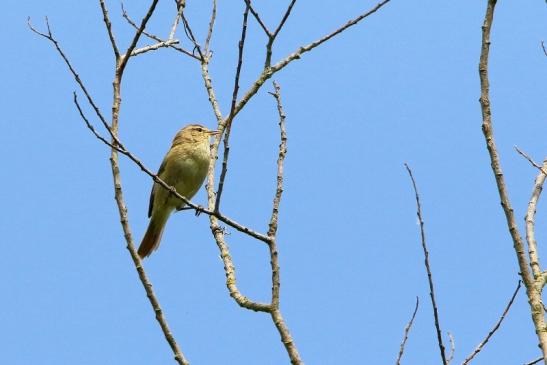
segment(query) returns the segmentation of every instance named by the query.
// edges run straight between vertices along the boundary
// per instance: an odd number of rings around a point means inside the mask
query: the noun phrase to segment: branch
[[[209,52],[210,42],[212,37],[216,16],[217,2],[214,0],[212,2],[212,8],[211,17],[210,19],[208,31],[205,43],[205,53],[208,54]]]
[[[396,365],[400,365],[401,360],[404,353],[406,343],[408,339],[408,336],[413,324],[416,315],[419,307],[419,297],[416,297],[416,302],[414,310],[410,320],[405,327],[403,339],[400,345],[400,348],[398,356],[396,360]]]
[[[103,15],[103,20],[105,24],[108,34],[112,47],[116,59],[118,59],[120,55],[119,52],[112,29],[111,23],[109,18],[108,11],[105,4],[104,0],[99,0],[101,8]]]
[[[528,206],[525,218],[526,230],[526,240],[528,244],[528,250],[531,270],[534,276],[535,282],[541,289],[545,284],[545,278],[541,271],[537,249],[537,245],[535,237],[535,228],[534,215],[535,217],[537,203],[541,194],[544,182],[547,175],[547,159],[545,159],[543,167],[538,164],[528,155],[515,146],[516,151],[527,160],[529,161],[531,165],[538,169],[540,172],[536,178],[533,191]]]
[[[501,316],[494,326],[485,338],[477,347],[462,363],[462,365],[466,365],[479,353],[489,340],[499,328],[502,322],[506,316],[514,301],[521,287],[521,280],[519,280],[516,288],[514,292],[504,310]]]
[[[188,39],[192,42],[194,46],[194,50],[197,50],[200,56],[199,58],[201,62],[205,59],[204,55],[202,52],[201,47],[197,42],[197,41],[193,33],[188,21],[185,16],[183,9],[181,12],[181,19],[182,17],[185,33]]]
[[[517,258],[518,263],[521,276],[526,288],[530,306],[532,318],[538,338],[544,357],[547,357],[547,333],[545,323],[544,312],[541,297],[541,292],[535,287],[533,277],[529,269],[523,241],[518,230],[513,210],[511,206],[501,167],[500,161],[494,137],[489,96],[488,64],[490,45],[490,36],[496,0],[488,0],[486,12],[482,29],[482,41],[479,65],[479,71],[481,90],[480,102],[482,114],[482,128],[490,158],[491,168],[494,175],[501,203],[506,219],[506,223],[510,233]]]
[[[417,206],[417,215],[420,225],[421,241],[425,259],[424,262],[427,272],[430,291],[430,295],[433,308],[434,319],[437,336],[437,340],[443,365],[448,365],[445,352],[445,347],[443,343],[438,311],[436,303],[432,274],[429,261],[429,253],[426,244],[424,225],[422,215],[420,199],[415,180],[412,171],[406,162],[404,165],[411,179]]]
[[[263,21],[258,13],[253,7],[250,0],[244,0],[246,4],[249,8],[251,13],[257,21],[267,36],[270,38],[272,34],[271,33]]]
[[[530,362],[523,364],[526,365],[534,365],[540,362],[545,358],[542,357],[540,357]]]
[[[163,41],[150,45],[135,49],[132,51],[131,56],[135,56],[151,51],[156,50],[160,48],[167,48],[179,43],[179,41],[174,39],[170,39],[172,40]]]
[[[449,363],[453,360],[455,352],[455,340],[451,332],[447,332],[449,339],[450,346],[450,350],[449,355],[447,359],[447,364],[451,364]]]
[[[280,141],[277,165],[277,183],[275,196],[274,196],[272,212],[267,235],[270,237],[274,237],[277,231],[278,223],[279,206],[283,190],[283,185],[284,161],[287,151],[287,136],[285,126],[285,122],[286,116],[283,109],[280,92],[280,87],[278,83],[274,81],[273,84],[275,92],[270,94],[272,94],[276,100],[279,117],[280,138],[281,142]]]
[[[246,6],[243,16],[241,37],[238,46],[239,51],[238,54],[238,60],[236,68],[232,98],[230,113],[225,123],[223,158],[222,167],[216,196],[215,211],[220,210],[220,203],[227,171],[227,165],[230,151],[229,140],[231,129],[231,123],[233,119],[233,115],[239,90],[239,84],[240,76],[243,60],[243,53],[246,36],[247,24],[249,10],[249,6]]]
[[[290,4],[288,6],[282,19],[275,30],[272,35],[272,38],[276,38],[279,33],[284,25],[286,21],[290,15],[291,12],[293,7],[296,2],[296,0],[292,0]]]
[[[538,169],[542,174],[547,175],[547,169],[538,164],[527,154],[521,150],[516,146],[514,146],[515,150],[523,157],[528,161],[529,161],[531,165]]]
[[[168,40],[170,40],[174,39],[175,34],[183,12],[185,6],[185,2],[182,2],[179,7],[177,4],[177,13],[172,26],[170,32],[168,36]]]
[[[540,171],[535,180],[533,191],[528,206],[525,218],[526,230],[526,239],[528,244],[528,248],[530,263],[536,284],[539,284],[538,290],[542,290],[545,284],[545,278],[541,271],[538,253],[537,252],[537,243],[535,237],[535,221],[536,207],[540,197],[543,187],[543,185],[547,176],[544,171],[547,169],[547,159],[545,159],[542,167],[539,168]]]
[[[279,83],[273,82],[274,90],[273,95],[276,101],[279,116],[280,140],[279,151],[277,163],[277,179],[276,191],[273,202],[272,214],[269,225],[268,236],[271,240],[269,245],[272,276],[272,309],[271,316],[284,344],[292,364],[294,365],[302,363],[299,353],[287,327],[279,309],[280,301],[280,272],[276,240],[278,220],[279,206],[283,190],[283,169],[284,161],[287,151],[287,139],[285,127],[285,121],[286,117],[282,105]]]
[[[264,69],[269,68],[271,65],[272,50],[274,42],[289,16],[296,1],[297,0],[292,0],[287,9],[282,19],[273,33],[268,33],[268,41],[266,47],[266,53]]]

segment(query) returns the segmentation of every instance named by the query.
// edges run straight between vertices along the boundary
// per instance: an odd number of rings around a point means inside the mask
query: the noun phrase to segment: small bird
[[[210,161],[210,147],[209,140],[211,135],[216,135],[219,131],[211,131],[199,124],[189,124],[180,130],[175,136],[170,149],[165,156],[157,174],[159,178],[169,185],[174,187],[179,194],[189,199],[193,197],[201,186],[207,174]],[[185,204],[182,200],[176,197],[158,183],[154,183],[151,193],[148,214],[150,221],[146,232],[138,249],[138,253],[141,258],[145,258],[158,248],[166,222],[173,211],[182,209]]]

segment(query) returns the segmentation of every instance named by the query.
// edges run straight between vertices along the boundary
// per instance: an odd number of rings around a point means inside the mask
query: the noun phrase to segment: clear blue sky
[[[478,64],[481,30],[486,1],[393,1],[377,14],[292,64],[274,78],[281,84],[287,120],[288,141],[285,192],[281,206],[279,240],[282,286],[281,308],[306,364],[393,364],[417,295],[422,301],[403,361],[407,364],[439,364],[439,360],[411,184],[402,163],[410,163],[420,188],[443,331],[451,331],[456,341],[455,363],[460,363],[488,332],[501,313],[518,280],[516,260],[500,206],[480,126]],[[127,252],[115,204],[107,149],[87,131],[74,108],[70,96],[76,85],[51,45],[26,29],[27,15],[43,30],[43,16],[48,14],[52,29],[106,115],[110,106],[113,59],[97,1],[33,1],[6,3],[1,40],[4,48],[0,62],[2,77],[0,152],[2,158],[0,288],[0,363],[13,365],[42,364],[174,364]],[[174,334],[192,364],[283,364],[289,361],[268,316],[240,309],[227,294],[222,265],[205,217],[186,212],[174,215],[167,226],[161,249],[144,263]],[[539,43],[547,37],[546,2],[536,1],[499,1],[492,32],[491,95],[495,132],[511,198],[521,227],[536,171],[512,149],[516,144],[540,162],[547,153],[545,138],[547,134],[547,62]],[[166,49],[131,60],[125,76],[120,135],[125,144],[151,168],[156,170],[175,132],[190,120],[215,126],[196,62]],[[267,85],[234,123],[231,160],[223,204],[225,214],[265,232],[273,194],[278,133],[275,105]],[[278,40],[274,61],[330,31],[374,5],[373,1],[299,1]],[[523,290],[503,326],[474,364],[521,364],[540,355]],[[243,2],[220,1],[211,72],[225,114],[228,110]],[[229,240],[242,293],[256,300],[269,301],[270,275],[266,247],[231,230]],[[151,179],[122,157],[122,175],[132,229],[138,241],[144,232]],[[262,63],[264,39],[254,21],[250,21],[247,55],[242,76],[243,91],[253,81]],[[207,27],[209,3],[188,0],[189,17],[201,40]],[[162,1],[149,29],[159,35],[167,35],[174,1]],[[121,20],[118,2],[108,1],[115,33],[125,48],[131,29]],[[547,207],[542,200],[538,208],[537,233],[541,257],[545,257]],[[255,1],[270,25],[280,18],[282,7]],[[137,18],[145,4],[127,3],[128,11]],[[203,190],[194,199],[204,205]]]

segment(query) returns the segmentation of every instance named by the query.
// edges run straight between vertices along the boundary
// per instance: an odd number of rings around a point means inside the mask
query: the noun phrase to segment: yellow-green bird
[[[181,129],[175,136],[170,149],[165,156],[157,174],[159,178],[169,185],[174,187],[179,194],[189,199],[193,197],[201,186],[207,174],[210,161],[210,136],[217,134],[217,131],[211,131],[199,124],[190,124]],[[155,182],[151,193],[148,214],[150,221],[146,232],[138,249],[138,253],[141,258],[147,257],[159,247],[163,231],[168,218],[175,209],[179,210],[184,207],[185,203],[160,185]]]

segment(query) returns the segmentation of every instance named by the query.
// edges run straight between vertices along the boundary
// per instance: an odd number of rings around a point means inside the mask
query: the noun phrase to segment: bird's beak
[[[218,130],[214,130],[212,131],[208,131],[208,133],[211,137],[212,136],[216,135],[220,133]]]

